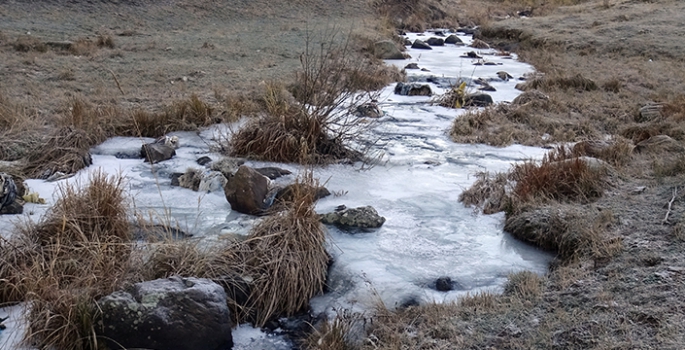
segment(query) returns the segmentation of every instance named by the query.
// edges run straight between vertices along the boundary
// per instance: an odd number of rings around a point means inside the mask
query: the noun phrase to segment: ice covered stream
[[[330,196],[319,201],[316,208],[319,213],[329,212],[341,204],[351,207],[371,205],[387,220],[381,228],[371,232],[350,234],[329,226],[329,250],[334,259],[329,278],[329,293],[311,300],[314,313],[331,312],[342,308],[355,311],[370,311],[380,298],[387,306],[414,303],[451,301],[465,294],[486,290],[499,291],[510,272],[527,270],[544,273],[551,256],[515,240],[503,231],[503,214],[483,215],[458,203],[458,195],[475,181],[474,174],[479,171],[506,171],[514,162],[543,157],[544,149],[516,145],[504,148],[453,143],[447,133],[453,120],[466,111],[440,107],[430,103],[432,97],[394,95],[392,84],[380,92],[379,104],[385,114],[371,131],[379,141],[376,148],[384,153],[383,162],[367,171],[348,165],[336,165],[315,169],[315,175],[332,191],[342,196]],[[205,155],[217,160],[220,155],[210,152],[210,146],[226,133],[227,126],[215,126],[199,133],[179,132],[181,146],[173,159],[151,166],[140,159],[120,159],[122,155],[138,152],[142,143],[153,141],[148,139],[116,137],[92,149],[93,165],[68,179],[50,183],[42,180],[28,180],[27,185],[48,201],[46,205],[26,204],[24,216],[36,221],[57,200],[57,185],[68,182],[86,185],[89,174],[99,168],[110,174],[121,174],[126,180],[126,187],[133,209],[155,220],[171,223],[196,236],[211,240],[226,234],[247,234],[256,218],[231,211],[223,192],[201,193],[170,185],[169,175],[173,172],[183,172],[189,167],[200,168],[195,160]],[[447,44],[430,50],[407,49],[412,59],[386,62],[402,68],[412,61],[429,71],[406,70],[411,80],[428,82],[435,94],[443,94],[448,87],[445,82],[486,78],[497,91],[489,93],[496,102],[513,100],[519,92],[514,89],[517,78],[533,70],[531,66],[516,61],[515,57],[494,55],[494,51]],[[242,327],[238,334],[246,334],[243,348],[279,348],[275,341]],[[454,283],[454,291],[437,292],[433,282],[440,277],[450,277]],[[19,216],[2,216],[0,220],[0,234],[9,235],[12,221],[20,220]],[[249,162],[252,166],[277,166],[298,173],[300,169],[297,165]],[[469,51],[477,51],[484,59],[460,58]],[[498,79],[497,71],[505,71],[515,78],[509,81]],[[6,330],[0,333],[0,348],[4,348],[9,336]],[[472,40],[469,36],[459,36],[466,44]],[[495,65],[473,65],[479,62],[491,62]],[[408,34],[412,42],[419,34]]]

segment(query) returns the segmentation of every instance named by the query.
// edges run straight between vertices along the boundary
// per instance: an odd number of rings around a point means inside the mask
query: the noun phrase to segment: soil
[[[3,1],[0,6],[0,91],[9,99],[36,108],[41,115],[52,117],[73,96],[83,96],[95,103],[115,103],[125,107],[157,108],[195,93],[208,102],[218,102],[230,91],[252,89],[264,81],[289,79],[300,65],[299,56],[304,50],[308,34],[314,43],[323,35],[338,35],[368,26],[370,11],[361,0],[340,2],[329,0],[275,2],[271,1],[76,1],[55,0],[51,1]],[[19,52],[12,46],[19,40],[34,38],[42,42],[76,41],[80,39],[96,40],[99,35],[113,37],[114,48],[92,48],[76,53],[51,48],[44,52],[37,51]],[[118,79],[123,93],[117,88],[113,75]]]

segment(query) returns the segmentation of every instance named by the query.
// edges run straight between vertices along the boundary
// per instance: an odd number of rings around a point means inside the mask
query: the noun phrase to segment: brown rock
[[[229,178],[224,190],[226,198],[230,204],[232,209],[241,213],[256,215],[262,214],[269,206],[268,198],[269,190],[268,186],[269,182],[268,178],[258,172],[254,169],[243,165],[239,167],[235,175]]]
[[[144,144],[141,148],[141,157],[145,159],[145,161],[154,164],[172,158],[175,154],[175,149],[172,147],[164,144],[154,143]]]

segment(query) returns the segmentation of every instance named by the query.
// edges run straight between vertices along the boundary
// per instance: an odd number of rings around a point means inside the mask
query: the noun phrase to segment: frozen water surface
[[[451,124],[463,111],[431,105],[431,97],[394,95],[392,84],[379,92],[379,104],[385,113],[367,136],[378,141],[375,149],[384,153],[383,162],[367,171],[347,165],[335,165],[315,170],[316,175],[331,190],[345,195],[326,197],[317,204],[317,212],[326,213],[341,204],[351,207],[371,205],[388,220],[376,231],[351,234],[330,226],[329,250],[334,258],[329,281],[329,293],[312,299],[313,312],[330,312],[342,308],[357,311],[368,311],[380,299],[389,306],[412,302],[441,302],[454,300],[462,295],[483,290],[499,290],[510,272],[524,270],[544,273],[551,256],[515,240],[502,231],[503,214],[482,215],[458,202],[458,195],[475,181],[474,174],[479,171],[506,171],[513,162],[541,158],[546,150],[515,145],[505,148],[452,143],[447,134]],[[152,139],[115,137],[92,149],[94,165],[70,178],[52,184],[38,179],[27,181],[30,188],[48,201],[46,205],[27,204],[24,216],[0,216],[0,231],[5,237],[11,230],[10,222],[22,217],[37,220],[58,197],[58,186],[67,183],[86,184],[90,173],[98,169],[110,174],[122,174],[133,209],[154,220],[175,225],[197,236],[212,240],[225,233],[247,234],[257,218],[232,212],[222,192],[202,193],[170,186],[169,174],[184,171],[189,167],[202,168],[194,161],[204,155],[217,160],[220,155],[210,152],[210,145],[225,136],[229,126],[219,125],[198,133],[178,132],[181,145],[175,158],[152,166],[134,157],[139,152],[141,144]],[[476,50],[466,46],[447,45],[429,50],[408,50],[413,59],[387,62],[403,67],[412,61],[431,72],[407,70],[410,80],[436,81],[442,84],[429,83],[434,92],[440,94],[450,87],[441,82],[471,81],[478,78],[487,79],[497,92],[487,92],[497,101],[510,101],[519,94],[514,88],[517,78],[532,71],[532,67],[510,58],[496,56],[492,50]],[[248,326],[239,326],[236,331],[236,349],[282,349],[291,346],[281,338],[270,336]],[[448,293],[434,290],[434,280],[440,277],[451,277],[456,288]],[[475,66],[477,60],[459,57],[470,51],[476,51],[487,61],[502,64]],[[300,169],[296,165],[248,162],[252,166],[279,166],[297,173]],[[497,71],[506,71],[515,78],[506,82],[497,78]],[[6,331],[1,333],[0,343],[13,339]],[[477,85],[469,84],[468,91],[475,91]],[[467,44],[471,39],[467,36],[459,36]],[[411,41],[419,36],[410,34]]]

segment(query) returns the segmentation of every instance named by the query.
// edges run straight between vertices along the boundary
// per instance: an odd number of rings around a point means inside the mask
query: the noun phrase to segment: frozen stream
[[[453,143],[446,134],[453,119],[465,111],[432,106],[430,97],[394,95],[392,85],[381,91],[379,104],[385,113],[370,135],[380,139],[378,146],[385,154],[381,164],[363,172],[349,165],[335,165],[316,170],[316,175],[331,191],[345,194],[327,197],[318,202],[317,211],[324,214],[343,204],[349,207],[371,205],[387,220],[383,227],[373,232],[348,234],[330,226],[329,250],[335,261],[330,274],[330,293],[311,300],[314,313],[329,312],[342,308],[358,311],[368,311],[381,299],[388,307],[409,302],[441,302],[453,300],[466,293],[500,289],[509,273],[523,269],[544,273],[551,256],[515,240],[502,231],[503,215],[482,215],[458,202],[458,195],[473,183],[477,171],[505,171],[514,162],[541,158],[546,150],[520,146],[501,148]],[[247,234],[256,218],[232,212],[222,192],[204,194],[170,185],[169,174],[184,171],[189,167],[202,168],[194,161],[204,155],[218,160],[219,155],[209,152],[209,146],[226,131],[227,126],[217,126],[198,133],[182,132],[172,134],[179,136],[181,145],[174,158],[151,167],[140,159],[119,159],[116,155],[137,153],[142,143],[153,140],[133,138],[113,138],[92,149],[94,165],[68,179],[53,183],[37,180],[27,180],[29,188],[47,200],[47,205],[26,204],[24,216],[36,221],[56,200],[58,184],[68,182],[87,183],[88,175],[98,168],[110,174],[122,174],[126,180],[126,187],[135,210],[161,222],[170,222],[195,235],[211,240],[226,234]],[[517,78],[533,68],[508,57],[495,56],[494,51],[449,45],[431,50],[409,50],[412,59],[386,62],[403,66],[413,61],[430,71],[407,70],[410,79],[424,81],[455,81],[459,78],[472,79],[491,79],[490,84],[498,90],[489,94],[497,101],[510,101],[519,94],[514,88]],[[283,342],[242,326],[236,336],[236,349],[274,349],[285,347]],[[444,275],[453,279],[455,290],[448,292],[437,292],[433,282]],[[0,232],[4,237],[11,232],[11,222],[18,220],[17,216],[2,216],[0,220]],[[0,333],[0,347],[6,350],[16,337],[11,328]],[[494,65],[474,65],[478,60],[459,57],[470,51],[476,51]],[[298,173],[299,167],[289,164],[247,162],[254,166],[278,166]],[[497,71],[505,71],[516,78],[506,82],[497,77]],[[442,94],[448,86],[429,83],[435,94]],[[17,314],[16,309],[2,309],[0,318],[11,312]],[[471,39],[467,36],[459,36],[467,44]],[[409,34],[412,41],[418,36]],[[294,174],[285,179],[294,180]]]

